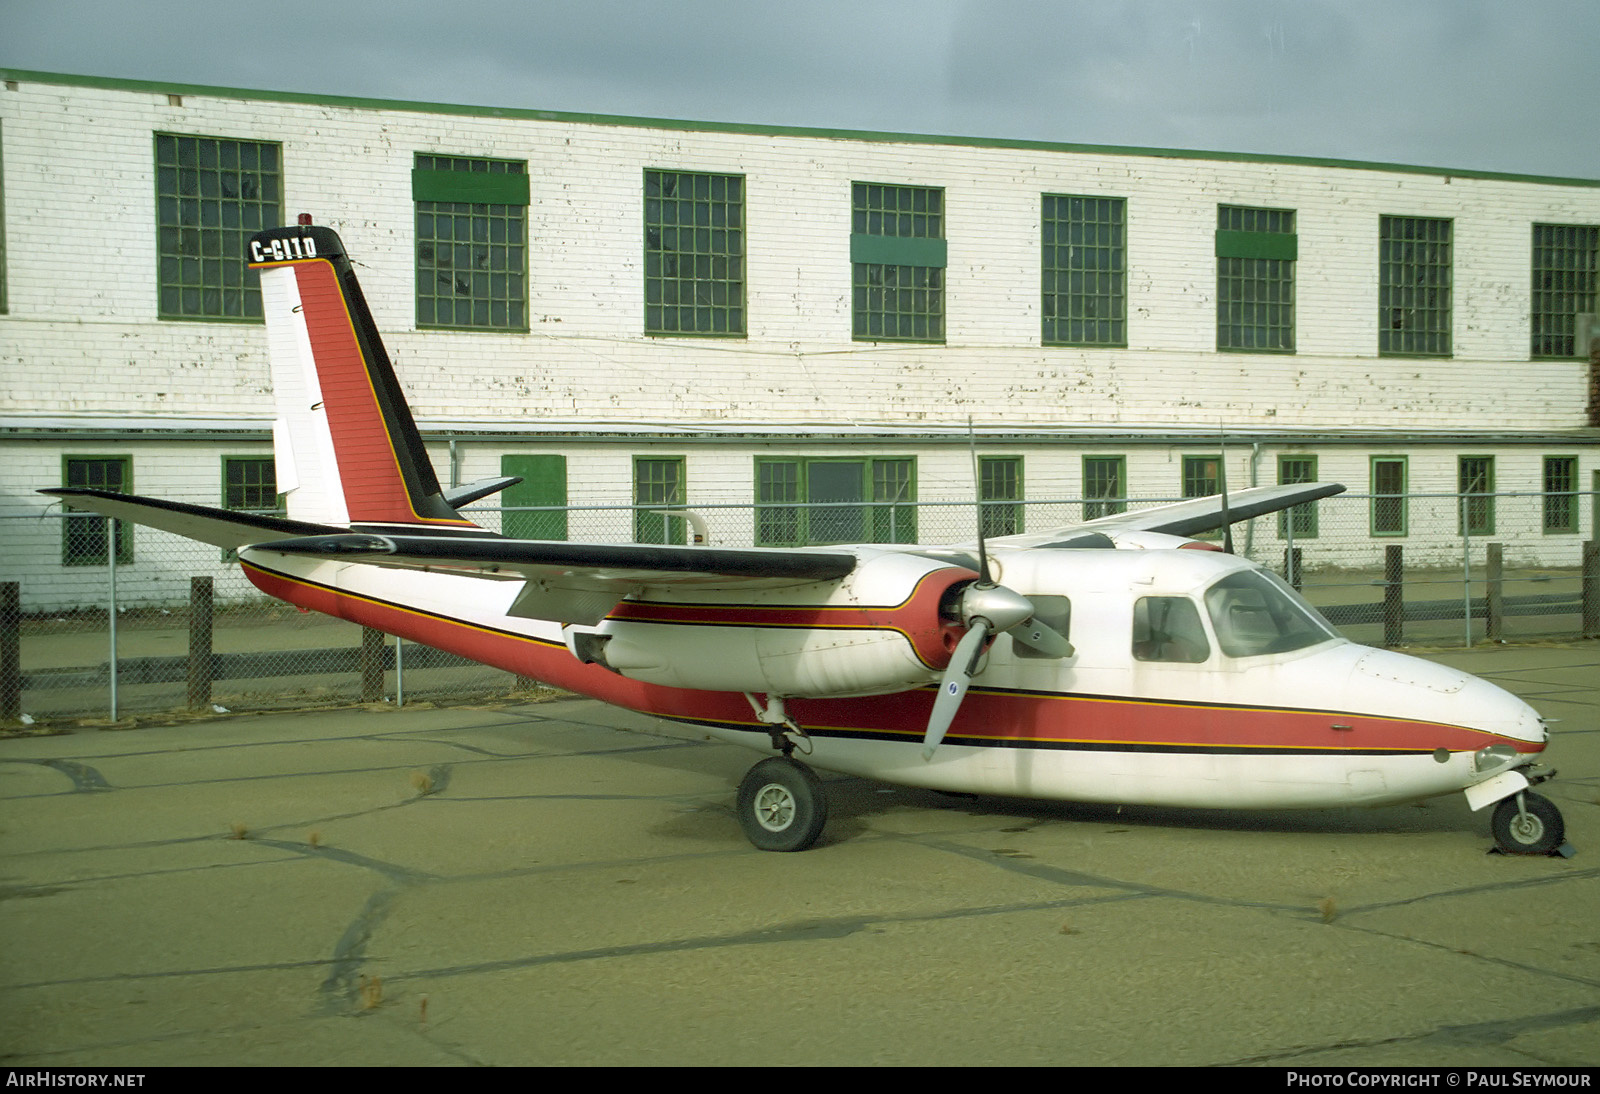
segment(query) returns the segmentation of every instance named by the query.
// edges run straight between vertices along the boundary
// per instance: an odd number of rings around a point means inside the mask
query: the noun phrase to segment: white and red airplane
[[[234,550],[251,582],[275,598],[446,650],[609,703],[702,727],[715,737],[773,754],[753,766],[738,790],[738,819],[757,848],[796,851],[813,845],[825,825],[826,801],[811,767],[941,791],[1086,802],[1236,809],[1391,805],[1461,791],[1474,811],[1495,804],[1491,827],[1502,850],[1548,854],[1565,846],[1561,812],[1529,788],[1554,774],[1534,765],[1547,743],[1547,727],[1528,704],[1483,680],[1407,656],[1350,643],[1274,574],[1191,536],[1343,490],[1337,483],[1257,488],[1101,518],[1072,527],[951,547],[878,544],[787,549],[595,544],[510,539],[476,526],[456,509],[518,480],[499,479],[441,490],[338,235],[305,223],[256,234],[249,259],[260,272],[275,395],[277,483],[288,499],[287,519],[87,489],[49,489],[70,507],[142,523]]]

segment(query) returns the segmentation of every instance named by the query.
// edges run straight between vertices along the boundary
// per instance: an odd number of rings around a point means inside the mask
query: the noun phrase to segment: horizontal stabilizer
[[[267,515],[239,512],[173,501],[87,488],[50,488],[38,492],[61,498],[65,508],[76,511],[86,511],[166,531],[227,549],[295,537],[314,536],[336,531],[326,526]]]
[[[519,476],[506,476],[479,480],[472,483],[450,488],[443,492],[444,499],[452,508],[459,508],[522,482],[523,478]]]

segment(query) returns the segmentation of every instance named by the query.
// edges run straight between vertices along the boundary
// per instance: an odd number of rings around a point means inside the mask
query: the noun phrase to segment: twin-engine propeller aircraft
[[[1390,805],[1463,790],[1473,810],[1496,804],[1491,829],[1503,850],[1546,854],[1564,843],[1561,813],[1529,787],[1554,774],[1534,767],[1548,734],[1534,709],[1485,681],[1420,660],[1348,642],[1274,574],[1190,536],[1342,491],[1338,484],[1256,488],[1092,520],[1077,526],[950,547],[881,544],[788,549],[612,545],[510,539],[478,527],[456,510],[517,480],[501,479],[441,490],[338,235],[307,223],[261,232],[250,241],[250,264],[260,271],[275,396],[277,483],[288,499],[287,519],[87,489],[49,489],[70,507],[146,524],[236,551],[249,580],[269,595],[624,707],[703,727],[713,736],[774,754],[753,766],[738,791],[739,823],[757,848],[790,851],[811,847],[825,826],[826,800],[811,767],[947,792],[1092,802],[1235,809]]]

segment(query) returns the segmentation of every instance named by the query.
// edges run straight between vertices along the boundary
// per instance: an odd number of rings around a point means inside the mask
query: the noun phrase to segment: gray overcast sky
[[[26,69],[276,90],[655,117],[1322,157],[1600,179],[1600,3],[1584,0],[580,0],[0,0],[0,65]]]

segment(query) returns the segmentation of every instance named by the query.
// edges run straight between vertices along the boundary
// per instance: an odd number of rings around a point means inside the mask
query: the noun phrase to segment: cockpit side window
[[[1337,637],[1336,632],[1312,609],[1271,576],[1259,571],[1240,571],[1219,580],[1206,591],[1204,599],[1219,645],[1225,654],[1234,657],[1245,657],[1296,650]]]
[[[1133,652],[1136,660],[1154,662],[1200,663],[1207,660],[1210,653],[1209,644],[1195,604],[1185,597],[1145,597],[1135,601],[1133,623]]]
[[[1031,595],[1029,599],[1034,607],[1033,618],[1048,626],[1064,638],[1070,639],[1070,599],[1064,596],[1048,595]],[[1039,651],[1020,642],[1013,642],[1013,651],[1019,659],[1055,659],[1049,654]]]

